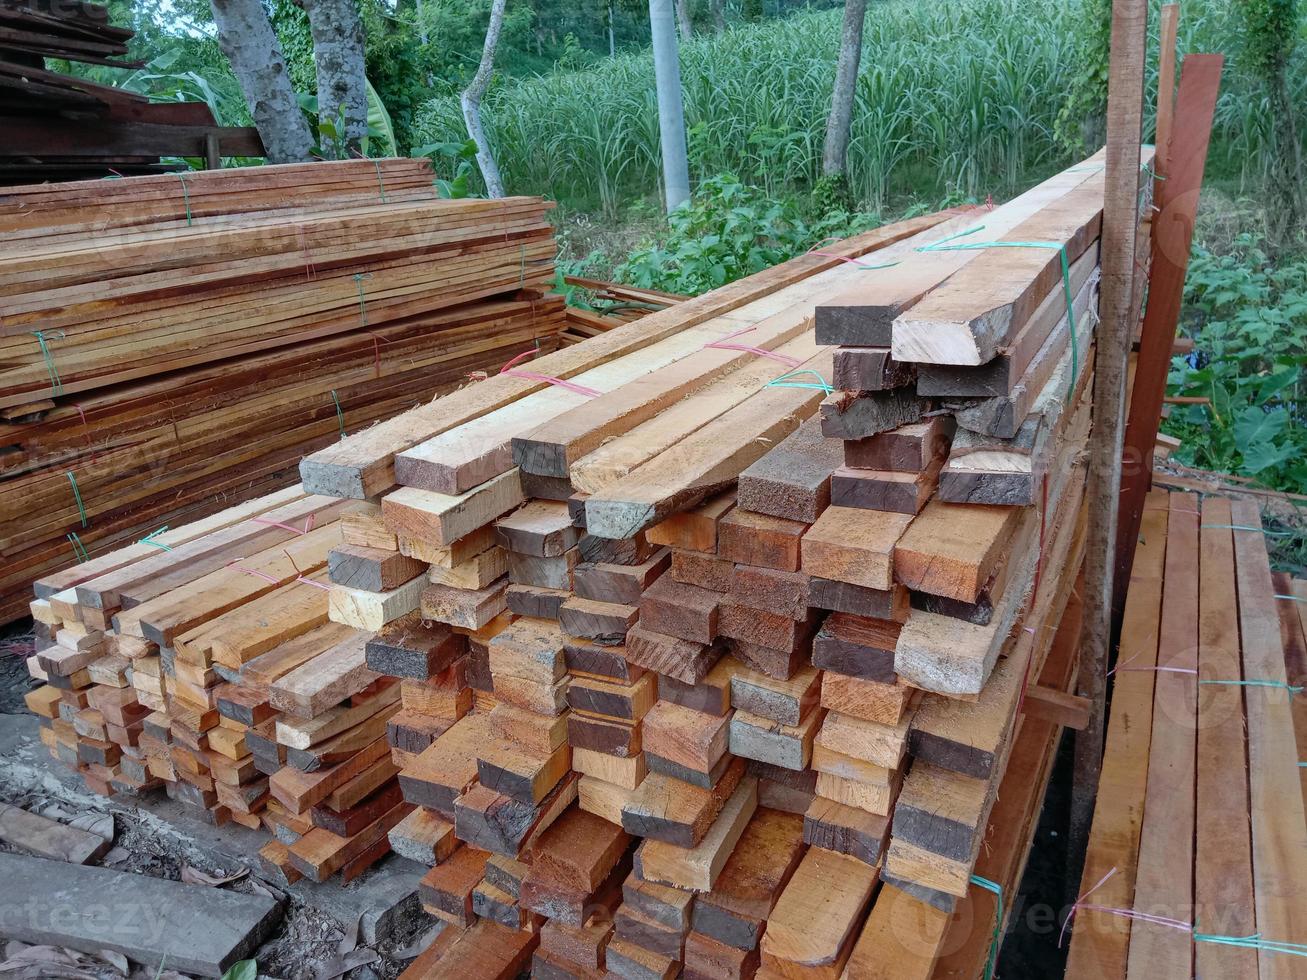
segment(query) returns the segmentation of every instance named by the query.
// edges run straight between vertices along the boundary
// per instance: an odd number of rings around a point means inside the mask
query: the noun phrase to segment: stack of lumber
[[[7,137],[0,149],[0,180],[4,183],[42,183],[55,179],[99,178],[160,171],[160,156],[204,157],[210,167],[221,167],[220,156],[264,156],[264,148],[255,128],[221,127],[206,102],[151,102],[149,95],[90,80],[86,71],[74,74],[51,69],[67,68],[66,62],[131,69],[143,68],[145,62],[126,60],[134,31],[110,24],[110,7],[86,2],[52,3],[41,0],[0,0],[0,125]],[[47,59],[57,60],[47,68]]]
[[[1304,621],[1307,584],[1270,571],[1258,505],[1250,500],[1153,490],[1148,497],[1129,587],[1102,773],[1080,894],[1070,921],[1069,977],[1158,976],[1286,977],[1302,975],[1307,948],[1307,822],[1304,805],[1307,729]]]
[[[20,616],[31,581],[85,551],[91,555],[288,484],[301,456],[467,382],[468,374],[495,370],[522,351],[552,347],[562,326],[561,300],[545,296],[554,246],[540,201],[435,201],[426,160],[362,160],[16,188],[0,192],[0,219],[16,233],[0,251],[6,317],[0,344],[7,351],[0,381],[0,528],[9,561],[0,577],[0,621]]]
[[[297,559],[289,582],[199,628],[220,679],[257,703],[263,658],[301,663],[295,705],[271,694],[265,710],[313,722],[343,708],[353,757],[319,753],[318,780],[350,782],[368,765],[397,772],[406,811],[387,810],[389,846],[431,865],[420,890],[425,908],[450,926],[409,972],[410,977],[512,977],[528,966],[543,977],[931,976],[935,968],[981,973],[1010,906],[972,883],[976,873],[1010,891],[1019,879],[1058,731],[1078,705],[1064,693],[1074,666],[1075,587],[1082,545],[1084,394],[1092,371],[1093,273],[1104,185],[1094,158],[992,211],[924,216],[851,238],[467,387],[314,453],[300,464],[304,491],[334,500],[343,537],[313,571]],[[250,719],[243,734],[270,777],[271,800],[260,813],[295,860],[305,807],[320,817],[289,745],[282,760]],[[185,699],[205,691],[176,645],[158,647],[164,687]],[[386,718],[389,758],[356,749],[381,730],[357,719],[398,677],[400,694]],[[934,249],[965,232],[990,240],[1059,242],[1069,254],[1064,285],[1058,248]],[[340,684],[342,655],[313,631],[351,628],[364,665]],[[66,619],[88,613],[80,585]]]
[[[575,343],[600,334],[620,325],[666,308],[687,298],[680,295],[584,277],[569,275],[564,277],[565,285],[581,291],[587,308],[575,304],[574,299],[570,299],[567,311],[567,329],[559,338],[564,343]]]

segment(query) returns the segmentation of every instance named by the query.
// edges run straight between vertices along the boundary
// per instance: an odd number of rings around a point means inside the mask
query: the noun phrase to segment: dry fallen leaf
[[[241,879],[248,875],[248,869],[243,868],[230,875],[210,874],[188,865],[184,865],[181,874],[181,880],[190,883],[218,887]]]
[[[99,958],[109,963],[125,976],[131,972],[130,964],[126,956],[118,952],[111,950],[101,950],[95,955]]]

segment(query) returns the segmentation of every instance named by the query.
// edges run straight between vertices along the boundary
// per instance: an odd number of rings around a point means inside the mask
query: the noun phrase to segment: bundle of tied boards
[[[432,866],[421,887],[427,910],[453,925],[426,956],[433,975],[510,976],[527,967],[541,976],[858,976],[893,954],[891,914],[910,906],[936,951],[920,957],[927,977],[957,902],[967,900],[995,799],[1080,564],[1083,461],[1092,375],[1103,170],[1095,156],[1000,207],[919,217],[851,238],[468,386],[307,456],[300,487],[218,514],[164,553],[140,545],[39,581],[33,609],[46,639],[31,668],[49,682],[32,696],[51,748],[106,792],[163,785],[216,818],[266,826],[275,836],[259,855],[266,874],[352,877],[389,849]]]
[[[470,372],[493,370],[536,341],[551,350],[562,327],[562,302],[547,298],[555,245],[543,200],[525,198],[485,201],[437,199],[430,161],[390,158],[181,173],[0,189],[0,533],[6,560],[0,579],[0,623],[22,616],[33,580],[56,569],[288,485],[301,458],[353,431],[455,388]]]

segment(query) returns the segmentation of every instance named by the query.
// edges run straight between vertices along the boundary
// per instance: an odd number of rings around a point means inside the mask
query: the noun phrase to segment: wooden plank
[[[1083,894],[1116,868],[1095,894],[1096,903],[1109,907],[1132,907],[1152,730],[1162,588],[1170,495],[1160,490],[1151,493],[1142,528],[1143,538],[1132,573],[1131,596],[1123,626],[1111,722],[1108,729],[1100,797],[1079,893]],[[1097,916],[1093,928],[1072,931],[1068,963],[1069,971],[1089,971],[1117,977],[1125,974],[1131,920],[1116,916]]]
[[[1154,452],[1173,345],[1176,334],[1198,203],[1224,61],[1221,54],[1197,54],[1184,57],[1175,108],[1176,128],[1166,150],[1166,178],[1156,182],[1154,195],[1157,212],[1153,215],[1148,297],[1125,427],[1123,457],[1132,463],[1122,472],[1121,513],[1116,541],[1118,583],[1113,605],[1122,606],[1125,573],[1134,549],[1145,492],[1150,484]]]
[[[759,808],[752,817],[710,891],[698,895],[693,910],[694,931],[739,950],[755,950],[776,902],[804,854],[803,819],[797,815]]]
[[[103,856],[112,844],[112,840],[58,822],[9,804],[0,804],[0,838],[10,845],[43,858],[75,864],[86,864]]]
[[[1238,686],[1214,684],[1201,689],[1197,704],[1197,754],[1195,783],[1194,916],[1204,932],[1225,935],[1252,935],[1255,931],[1245,726],[1242,692]],[[1229,500],[1207,497],[1201,504],[1199,575],[1198,668],[1200,681],[1243,678],[1238,635],[1238,610]],[[1256,978],[1258,954],[1253,950],[1201,942],[1194,946],[1198,974]],[[1172,510],[1194,506],[1194,498],[1175,493]]]
[[[819,342],[839,345],[889,347],[892,339],[891,326],[896,317],[977,258],[977,251],[929,251],[897,256],[898,263],[890,275],[865,277],[841,297],[817,308],[816,321]],[[1097,160],[1097,155],[1077,166],[1070,168],[984,216],[984,235],[1005,236],[1023,221],[1054,203],[1085,182],[1091,174],[1089,166]],[[969,214],[938,229],[931,242],[943,240],[980,224],[975,215]]]
[[[0,854],[0,868],[10,885],[0,897],[0,916],[6,923],[6,935],[21,942],[69,947],[95,955],[109,949],[151,968],[163,969],[164,965],[201,976],[220,977],[233,963],[252,955],[280,918],[280,906],[274,899],[213,888],[197,888],[186,883],[12,854]],[[33,903],[46,908],[69,902],[82,913],[58,924],[27,915]],[[209,924],[201,935],[188,926],[201,918]],[[124,930],[135,918],[136,925],[129,933]]]
[[[740,474],[736,501],[741,509],[773,517],[813,523],[830,503],[830,480],[832,471],[841,464],[842,448],[838,442],[828,440],[822,435],[820,419],[811,418]]]
[[[812,576],[880,590],[893,589],[894,548],[913,519],[907,515],[832,506],[804,534],[802,545],[803,568]]]
[[[701,841],[688,848],[655,839],[646,840],[639,848],[636,858],[637,869],[644,880],[688,890],[707,891],[713,887],[757,808],[757,779],[746,775],[726,800]]]
[[[768,387],[705,425],[667,451],[586,500],[586,519],[588,532],[599,537],[627,538],[656,524],[677,511],[684,510],[729,486],[745,468],[764,455],[768,446],[792,433],[804,419],[814,413],[820,400],[820,391],[798,388]],[[827,351],[804,362],[800,368],[830,376],[830,355]]]
[[[394,486],[393,456],[450,428],[507,404],[543,386],[544,382],[502,375],[467,388],[435,403],[415,409],[306,458],[300,467],[305,486],[319,492],[362,499],[382,493]],[[839,259],[802,256],[727,287],[615,329],[589,343],[540,358],[532,363],[532,371],[564,379],[618,356],[644,348],[695,323],[705,322],[825,269],[834,268]],[[857,256],[933,227],[944,218],[931,216],[900,223],[834,246],[831,251]]]
[[[1199,583],[1192,570],[1198,565],[1199,516],[1196,496],[1172,494],[1168,525],[1158,658],[1158,666],[1176,669],[1159,672],[1155,685],[1155,702],[1148,768],[1148,779],[1133,908],[1142,913],[1174,916],[1177,895],[1192,896],[1194,888],[1195,768],[1197,716],[1197,671],[1199,667],[1198,631]],[[1193,971],[1194,943],[1182,930],[1133,928],[1131,934],[1127,976],[1141,977]]]
[[[853,858],[815,847],[808,850],[776,903],[761,943],[763,967],[783,977],[839,977],[852,951],[856,931],[870,902],[877,879],[876,870]]]
[[[1257,928],[1266,939],[1289,943],[1307,943],[1307,821],[1303,814],[1303,801],[1296,776],[1298,760],[1288,691],[1272,687],[1252,687],[1244,690],[1248,737],[1253,873]],[[1234,530],[1243,668],[1243,678],[1287,684],[1264,539],[1257,504],[1240,499],[1231,506],[1233,524],[1258,530]],[[1302,961],[1280,955],[1260,955],[1259,974],[1262,978],[1294,976]]]
[[[859,935],[842,976],[847,980],[906,980],[931,978],[936,959],[945,942],[949,917],[946,913],[917,899],[886,881],[881,887],[871,912]]]
[[[909,588],[968,602],[976,601],[1017,527],[1020,512],[1014,508],[963,504],[949,504],[935,499],[907,527],[894,548],[894,573],[896,578]]]

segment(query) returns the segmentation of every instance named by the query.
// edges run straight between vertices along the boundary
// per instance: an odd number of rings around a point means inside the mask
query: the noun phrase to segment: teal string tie
[[[162,550],[170,552],[175,550],[167,544],[157,540],[158,536],[168,531],[168,526],[165,525],[148,534],[139,540],[138,543],[158,548]]]
[[[189,175],[184,172],[178,171],[176,175],[178,176],[183,192],[186,221],[188,227],[193,225],[192,213],[189,198],[189,191],[187,182]]]
[[[1289,531],[1279,532],[1265,529],[1261,527],[1249,525],[1221,524],[1202,524],[1199,528],[1210,529],[1224,529],[1259,532],[1266,536],[1275,537],[1291,537],[1295,536],[1295,532]]]
[[[37,341],[51,381],[51,396],[57,396],[63,393],[63,385],[49,346],[49,341],[66,339],[64,332],[59,330],[51,331],[38,330],[31,332]]]
[[[75,476],[72,471],[66,471],[66,476],[71,485],[73,493],[79,511],[81,522],[82,529],[89,527],[89,519],[83,503]]]
[[[344,419],[343,412],[336,390],[332,389],[330,392],[335,406],[341,440],[346,438],[345,424]]]
[[[823,377],[819,372],[809,369],[798,369],[781,375],[766,384],[766,387],[820,390],[829,395],[834,394],[834,389]],[[817,383],[791,381],[790,379],[803,376],[810,376],[816,379]]]
[[[76,532],[70,532],[65,536],[70,542],[73,548],[76,558],[79,563],[83,563],[89,560],[89,554]]]
[[[388,203],[379,161],[375,159],[373,161],[379,187],[381,204]]]
[[[991,944],[983,976],[985,980],[992,980],[995,970],[1000,947],[1000,940],[1002,935],[1004,914],[1003,895],[1002,887],[996,883],[973,873],[970,877],[970,882],[993,893],[997,900],[997,910],[995,926],[991,940]]]
[[[372,273],[357,273],[352,276],[357,286],[359,301],[361,326],[368,327],[364,281],[372,278]]]
[[[1069,267],[1069,259],[1065,244],[1056,242],[1024,241],[961,242],[953,244],[955,239],[966,236],[983,229],[981,225],[928,245],[920,246],[915,250],[922,252],[965,250],[979,250],[996,247],[1056,249],[1059,253],[1065,301],[1068,308],[1069,333],[1071,357],[1071,377],[1068,395],[1074,394],[1079,372],[1079,357],[1076,322]]]
[[[1218,685],[1231,686],[1258,687],[1287,690],[1290,695],[1300,694],[1305,688],[1299,686],[1293,686],[1278,680],[1253,678],[1255,679],[1204,679],[1199,681],[1199,685]]]
[[[1301,602],[1307,602],[1307,598],[1301,597],[1296,595],[1280,594],[1276,594],[1272,597],[1279,600]]]
[[[1204,942],[1213,944],[1253,949],[1264,952],[1296,956],[1307,956],[1307,944],[1292,943],[1263,939],[1260,933],[1244,936],[1228,936],[1198,933],[1196,930],[1192,933],[1194,942]]]

